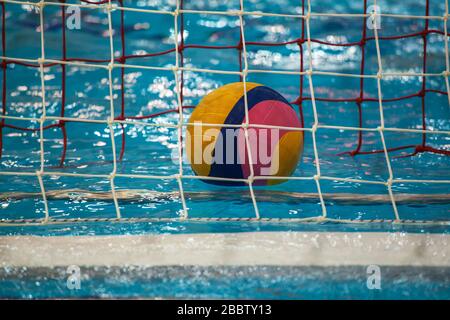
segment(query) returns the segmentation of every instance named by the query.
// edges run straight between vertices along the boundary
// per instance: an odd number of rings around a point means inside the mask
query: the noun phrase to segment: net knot
[[[299,45],[303,45],[305,43],[305,39],[301,38],[299,39],[297,39],[297,44]]]
[[[356,103],[358,104],[362,104],[362,103],[364,99],[361,97],[357,97],[355,100]]]
[[[425,29],[419,34],[421,34],[423,39],[425,40],[427,36],[427,34],[430,32],[426,29]]]
[[[427,148],[426,147],[422,145],[419,145],[415,147],[415,153],[421,153],[427,151]]]
[[[126,63],[126,57],[124,56],[120,56],[122,57],[119,57],[115,60],[119,63],[124,64]]]
[[[241,16],[245,13],[244,12],[243,10],[231,10],[233,11],[228,11],[229,14],[235,16]]]
[[[417,95],[419,96],[417,97],[424,97],[425,95],[425,90],[420,90],[422,91],[419,91]]]
[[[115,120],[120,121],[124,121],[125,119],[126,118],[122,115],[120,115],[116,117],[115,116]]]
[[[391,187],[393,183],[393,181],[392,177],[389,177],[387,180],[386,185],[389,187]]]
[[[359,41],[358,45],[361,47],[365,46],[366,42],[366,39],[364,38]]]
[[[300,96],[291,104],[300,105],[298,106],[302,105],[302,103],[304,99],[304,98]]]
[[[66,121],[64,120],[59,120],[58,125],[58,127],[63,127],[65,125]]]

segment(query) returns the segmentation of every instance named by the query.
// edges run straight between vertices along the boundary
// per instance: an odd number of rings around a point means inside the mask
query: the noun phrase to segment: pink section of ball
[[[249,136],[249,144],[252,155],[254,175],[257,176],[268,175],[263,172],[263,168],[270,169],[272,155],[282,136],[289,131],[285,129],[257,128],[250,126],[254,124],[300,128],[301,124],[296,113],[290,105],[276,100],[266,100],[254,105],[249,111],[249,126],[248,130]],[[238,135],[238,144],[237,148],[244,179],[250,175],[250,165],[245,140],[244,129],[240,129]],[[267,180],[255,180],[255,185],[263,185],[267,184]]]

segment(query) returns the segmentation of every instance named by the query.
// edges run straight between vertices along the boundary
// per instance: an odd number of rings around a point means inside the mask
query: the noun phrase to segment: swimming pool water
[[[441,268],[387,267],[383,269],[384,278],[381,290],[366,290],[366,269],[360,266],[348,267],[298,267],[244,266],[211,268],[196,266],[178,266],[143,268],[130,266],[121,268],[106,268],[100,267],[83,269],[81,290],[67,290],[65,283],[67,276],[65,268],[43,269],[35,268],[21,269],[13,268],[0,270],[0,278],[2,282],[0,289],[0,296],[12,298],[47,298],[50,292],[53,298],[87,298],[91,297],[104,298],[140,298],[144,292],[147,297],[178,299],[288,299],[450,299],[448,284],[450,282],[448,270]],[[18,279],[17,274],[23,274]]]
[[[67,122],[68,148],[64,168],[58,167],[62,148],[62,136],[59,127],[44,132],[45,170],[91,174],[109,174],[112,170],[112,151],[109,130],[106,124]],[[178,173],[178,164],[171,159],[177,147],[177,129],[125,124],[126,145],[123,161],[118,164],[118,173],[167,176]],[[362,155],[354,157],[336,155],[356,148],[357,132],[348,130],[318,129],[317,137],[321,174],[325,176],[381,181],[386,181],[389,176],[384,154]],[[125,68],[125,114],[130,116],[151,114],[177,107],[173,72]],[[110,116],[108,74],[105,69],[69,66],[67,70],[67,85],[66,117],[103,120]],[[163,51],[173,48],[173,16],[125,11],[126,54],[139,54]],[[67,30],[67,57],[109,59],[109,44],[107,16],[101,9],[81,9],[82,21],[80,30]],[[7,115],[22,117],[40,117],[42,111],[40,93],[41,89],[39,69],[10,64],[7,73]],[[7,56],[34,59],[40,57],[39,15],[26,6],[7,4],[6,40]],[[234,45],[239,41],[239,20],[232,16],[205,14],[185,14],[185,44]],[[40,133],[5,128],[0,170],[33,172],[40,167]],[[390,154],[394,179],[443,180],[448,179],[450,159],[443,155],[423,153],[413,157],[395,158],[410,150]],[[300,18],[245,16],[245,41],[281,42],[299,38],[301,27]],[[422,41],[414,37],[392,41],[379,41],[384,72],[422,72]],[[312,64],[314,70],[359,74],[361,53],[357,46],[335,47],[312,43]],[[298,45],[273,46],[248,46],[248,62],[251,69],[298,71],[300,66],[300,54]],[[361,37],[362,18],[314,17],[310,25],[312,38],[337,43],[357,42]],[[238,188],[247,199],[231,196],[227,199],[201,201],[186,199],[190,215],[194,217],[214,216],[219,217],[254,216],[248,188]],[[49,213],[52,218],[97,217],[115,217],[113,201],[90,201],[74,197],[70,199],[49,201]],[[184,105],[194,105],[209,91],[221,85],[239,80],[238,76],[204,72],[184,72]],[[420,96],[384,104],[385,127],[421,129],[421,105]],[[238,71],[237,50],[210,50],[190,48],[185,50],[185,67]],[[177,217],[182,210],[179,198],[160,201],[123,201],[119,203],[123,217]],[[317,75],[313,79],[315,97],[346,98],[359,96],[359,78]],[[317,101],[318,124],[358,127],[357,105],[352,102],[327,102]],[[340,219],[394,219],[392,205],[342,205],[327,201],[328,217]],[[320,200],[312,203],[258,201],[261,217],[308,217],[321,215]],[[60,8],[48,5],[44,10],[45,26],[45,54],[48,59],[61,59],[61,37]],[[43,177],[46,190],[75,189],[98,191],[110,191],[108,179],[96,178],[64,177],[55,175]],[[450,111],[447,96],[431,92],[426,95],[427,129],[448,131]],[[261,83],[277,90],[293,102],[299,94],[299,75],[251,73],[247,80]],[[43,216],[43,203],[39,196],[27,199],[2,201],[2,218],[39,218]],[[46,116],[59,116],[61,107],[61,67],[45,67]],[[321,180],[322,193],[388,194],[385,186],[328,180]],[[411,205],[399,204],[398,208],[401,219],[448,219],[449,205]],[[416,93],[421,87],[421,78],[401,76],[382,79],[383,98],[390,98]],[[145,189],[157,191],[178,191],[177,180],[116,178],[116,189]],[[427,73],[437,73],[445,70],[445,45],[442,34],[429,34]],[[382,17],[380,36],[404,34],[420,30],[424,20]],[[298,1],[246,1],[245,10],[282,13],[302,13]],[[0,191],[7,192],[28,191],[41,192],[37,177],[1,176]],[[311,133],[306,131],[304,152],[294,176],[310,177],[316,174]],[[312,5],[311,12],[361,13],[363,1],[343,2],[339,5],[321,1]],[[408,183],[393,185],[393,193],[447,193],[447,184]],[[387,147],[421,143],[421,133],[384,132]],[[236,9],[236,2],[185,1],[185,9],[226,11]],[[318,192],[314,181],[292,180],[281,185],[264,189],[297,192]],[[380,125],[378,102],[363,102],[364,128],[375,128]],[[421,5],[380,3],[380,7],[390,13],[424,14],[424,0]],[[176,60],[173,53],[152,58],[130,59],[128,63],[152,66],[173,66]],[[222,193],[229,189],[208,185],[195,179],[182,179],[185,192],[206,191]],[[124,5],[140,8],[166,9],[173,8],[174,1],[128,1]],[[374,41],[367,43],[365,73],[372,74],[378,71]],[[382,149],[381,137],[377,132],[364,132],[364,150]],[[115,114],[120,113],[120,69],[113,71]],[[426,142],[435,147],[448,148],[449,135],[429,134]],[[119,53],[121,45],[118,33],[119,13],[115,10],[112,14],[115,53]],[[446,92],[444,77],[427,77],[427,87]],[[178,123],[178,113],[172,113],[147,120],[153,123]],[[311,127],[314,121],[311,101],[304,101],[305,127]],[[364,89],[367,96],[377,98],[376,79],[366,79]],[[38,122],[7,120],[9,124],[34,128],[38,127]],[[442,14],[445,10],[443,2],[430,5],[430,15]],[[115,126],[116,148],[120,149],[121,129]],[[430,28],[443,29],[441,22],[430,20]],[[309,94],[309,84],[306,76],[304,82],[305,95]],[[188,164],[184,163],[184,174],[193,174]],[[309,56],[305,47],[304,64],[309,65]],[[80,232],[78,227],[69,226],[75,233]],[[185,109],[185,120],[192,110]],[[89,232],[96,229],[90,225]]]
[[[401,226],[388,223],[352,225],[336,224],[311,224],[163,222],[159,223],[82,223],[29,227],[0,227],[0,235],[88,235],[119,234],[315,230],[338,231],[392,231],[448,233],[448,226]],[[68,148],[64,167],[58,167],[63,146],[60,128],[47,129],[44,134],[44,171],[91,174],[108,174],[113,170],[110,132],[107,124],[67,122]],[[299,71],[301,60],[316,71],[360,74],[361,51],[359,46],[338,47],[312,43],[310,59],[305,43],[302,56],[298,44],[278,46],[247,46],[249,69]],[[172,160],[177,144],[177,130],[161,126],[146,126],[125,124],[126,145],[123,160],[117,164],[117,173],[168,176],[178,173],[178,164]],[[380,181],[387,181],[389,174],[384,154],[337,156],[339,152],[352,150],[356,147],[357,131],[320,128],[316,134],[322,176]],[[177,108],[174,72],[125,67],[125,115],[139,116]],[[108,71],[102,68],[67,66],[66,117],[105,120],[110,114]],[[126,11],[125,16],[126,54],[141,54],[173,49],[174,16]],[[229,187],[212,186],[195,179],[182,179],[184,192],[211,192],[212,196],[205,200],[186,198],[190,217],[254,217],[254,211],[247,187],[236,188],[244,197],[229,193]],[[6,57],[36,59],[41,56],[41,47],[39,15],[28,6],[8,3],[6,7]],[[107,13],[101,10],[82,8],[81,30],[67,30],[67,57],[89,59],[110,59]],[[42,114],[40,69],[11,64],[7,67],[7,116],[39,118]],[[239,41],[240,29],[237,15],[184,14],[184,44],[197,44],[235,46]],[[0,171],[34,172],[40,168],[40,133],[3,128],[3,154],[0,160]],[[394,157],[405,154],[400,151],[389,154],[395,179],[449,180],[450,157],[423,152],[413,157]],[[380,42],[383,71],[389,73],[422,73],[423,45],[420,36]],[[246,41],[280,42],[301,38],[301,18],[275,16],[244,16]],[[311,38],[336,43],[358,42],[361,38],[363,21],[361,17],[316,17],[310,19]],[[51,218],[115,218],[115,209],[113,201],[93,201],[74,196],[69,199],[48,200]],[[179,217],[182,207],[178,197],[119,201],[122,217]],[[184,50],[184,65],[189,68],[239,71],[238,50],[210,50],[190,48]],[[186,71],[184,75],[184,105],[195,106],[206,93],[224,84],[239,81],[239,75]],[[385,127],[422,129],[421,97],[383,103]],[[295,201],[280,202],[275,198],[257,199],[261,217],[302,218],[322,215],[320,201],[299,202]],[[349,98],[359,96],[360,78],[323,75],[314,75],[312,79],[315,97],[330,98]],[[392,205],[367,205],[343,204],[325,201],[329,218],[362,220],[395,218]],[[357,105],[353,102],[330,102],[316,101],[319,124],[358,127]],[[0,219],[35,219],[44,217],[44,208],[41,197],[1,200]],[[425,96],[427,129],[450,131],[450,109],[447,95],[429,91]],[[46,190],[77,189],[96,191],[111,191],[109,179],[60,176],[56,175],[42,177]],[[247,80],[274,88],[291,102],[298,98],[300,77],[294,74],[250,73]],[[47,5],[44,10],[45,58],[61,59],[61,39],[60,8]],[[449,220],[450,203],[438,204],[397,204],[401,219],[424,220]],[[46,116],[58,116],[61,111],[61,66],[45,67]],[[392,98],[417,93],[423,85],[419,76],[384,77],[381,81],[383,98]],[[328,193],[387,194],[386,186],[333,180],[320,180],[321,191]],[[290,14],[302,14],[301,0],[245,0],[245,10]],[[115,178],[117,190],[144,189],[161,192],[179,191],[177,180]],[[424,19],[406,19],[382,16],[379,36],[390,36],[422,31]],[[446,68],[444,35],[433,33],[428,35],[427,73],[442,73]],[[37,177],[0,175],[0,192],[41,192]],[[311,1],[311,11],[319,13],[363,13],[363,1],[328,1]],[[425,15],[425,1],[401,1],[403,2],[377,1],[383,14]],[[393,193],[432,194],[448,193],[448,184],[406,183],[393,185]],[[310,177],[316,174],[312,136],[308,131],[305,135],[305,149],[294,176]],[[239,10],[239,1],[202,1],[184,1],[185,9],[218,11]],[[421,133],[384,132],[387,148],[421,143]],[[292,180],[277,186],[256,189],[290,192],[317,192],[315,181]],[[126,63],[169,68],[175,65],[175,52],[164,55],[141,59],[130,59]],[[364,128],[376,128],[381,125],[377,101],[362,103]],[[161,10],[174,10],[175,0],[124,1],[125,6]],[[375,41],[366,43],[365,74],[376,74],[378,68]],[[380,133],[364,132],[364,150],[383,149]],[[427,144],[449,150],[450,138],[447,134],[427,134]],[[119,31],[120,11],[112,11],[115,56],[120,55],[121,41]],[[120,68],[113,70],[115,115],[120,114]],[[447,92],[444,76],[426,77],[426,88]],[[143,120],[155,124],[178,123],[177,112]],[[366,78],[364,84],[365,97],[378,98],[376,79]],[[306,128],[314,124],[312,101],[305,101],[303,107]],[[442,16],[445,12],[444,1],[430,1],[430,16]],[[38,122],[7,119],[8,124],[37,129]],[[430,20],[430,29],[444,30],[443,21]],[[116,146],[121,144],[121,127],[114,125]],[[306,76],[303,85],[304,95],[310,95],[310,84]],[[183,163],[184,174],[194,175],[188,164]],[[186,122],[192,109],[185,109],[184,116]]]

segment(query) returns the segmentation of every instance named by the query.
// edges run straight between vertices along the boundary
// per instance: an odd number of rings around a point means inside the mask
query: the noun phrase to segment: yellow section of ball
[[[270,176],[289,177],[295,170],[300,157],[303,151],[303,131],[290,131],[283,135],[276,147],[275,154],[278,154],[278,157],[273,157],[273,161],[271,165],[271,169]],[[267,179],[267,185],[274,185],[288,181],[284,179]],[[277,172],[273,169],[272,168],[277,168]]]

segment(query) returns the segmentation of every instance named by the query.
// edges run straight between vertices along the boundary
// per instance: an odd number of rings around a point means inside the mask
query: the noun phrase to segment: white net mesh
[[[34,2],[2,0],[3,10],[10,5],[27,5],[38,11],[40,22],[40,58],[28,59],[9,56],[4,46],[2,61],[11,64],[38,65],[41,82],[41,112],[39,117],[17,116],[9,115],[5,106],[0,117],[4,124],[11,120],[38,123],[40,167],[36,172],[9,170],[0,170],[0,176],[6,179],[12,176],[26,176],[38,178],[41,196],[44,206],[44,216],[36,219],[18,219],[1,217],[3,226],[39,223],[47,224],[86,221],[147,221],[171,219],[151,217],[130,218],[122,216],[119,202],[124,199],[132,199],[137,197],[162,196],[148,190],[118,190],[115,182],[117,178],[136,179],[175,180],[179,189],[175,192],[163,194],[179,198],[182,209],[178,219],[206,220],[288,221],[309,221],[318,222],[329,221],[351,223],[368,222],[363,219],[336,219],[328,215],[326,200],[343,201],[350,199],[364,203],[390,203],[394,214],[390,220],[399,223],[449,224],[448,221],[428,219],[413,220],[402,218],[397,207],[397,202],[408,203],[424,201],[448,203],[447,194],[417,195],[394,194],[393,185],[418,184],[436,184],[446,186],[450,183],[448,179],[410,179],[397,177],[391,165],[390,152],[385,139],[386,133],[409,133],[413,134],[450,135],[450,131],[436,129],[425,126],[421,128],[399,128],[386,125],[382,80],[387,78],[413,77],[419,82],[428,79],[444,79],[450,104],[448,36],[447,32],[448,4],[446,0],[445,11],[439,15],[407,15],[377,12],[378,4],[373,0],[372,12],[355,14],[314,12],[310,0],[304,2],[299,13],[291,14],[247,11],[245,0],[240,0],[239,9],[232,11],[216,11],[184,9],[180,0],[176,1],[174,10],[149,10],[144,7],[127,6],[127,2],[109,0],[100,2],[88,1],[70,3],[41,1]],[[197,176],[186,172],[183,162],[183,130],[188,124],[183,108],[183,72],[190,72],[240,76],[245,88],[249,75],[260,74],[282,75],[305,78],[309,85],[310,101],[312,108],[313,124],[297,130],[311,134],[315,169],[315,174],[310,176],[272,177],[268,179],[281,179],[305,181],[312,181],[316,187],[315,194],[301,193],[290,195],[299,201],[317,196],[321,212],[319,216],[300,218],[279,218],[262,216],[259,210],[258,193],[264,195],[264,190],[254,189],[254,180],[268,178],[255,176],[252,167],[250,176],[246,181],[254,212],[247,217],[215,217],[213,211],[209,217],[191,217],[186,198],[202,197],[201,193],[184,192],[183,181],[190,179],[215,179],[219,178]],[[379,29],[375,27],[364,31],[363,42],[358,45],[364,47],[366,39],[373,38],[376,50],[376,73],[353,74],[316,70],[313,63],[313,47],[316,43],[311,35],[311,20],[324,17],[348,17],[373,22],[382,17],[438,22],[442,24],[446,69],[438,73],[416,72],[386,72],[383,68],[383,54],[380,48]],[[45,10],[50,7],[72,8],[77,7],[105,12],[107,17],[109,41],[109,63],[98,63],[66,58],[56,59],[46,57]],[[47,170],[45,158],[45,124],[51,122],[63,125],[68,122],[102,124],[109,128],[113,169],[107,174],[76,173],[63,170]],[[107,70],[108,80],[110,109],[108,118],[104,120],[47,115],[46,70],[50,65]],[[242,67],[241,71],[227,71],[216,69],[205,69],[183,64],[184,43],[182,34],[184,26],[180,26],[180,18],[182,14],[234,16],[239,20]],[[133,70],[153,70],[173,73],[178,115],[176,123],[153,123],[118,115],[115,96],[116,87],[113,72],[124,69]],[[322,129],[373,133],[380,137],[389,178],[382,180],[375,180],[330,176],[322,174],[317,132]],[[316,103],[314,82],[316,76],[327,77],[341,77],[371,79],[376,82],[376,86],[379,115],[379,125],[374,128],[323,124],[319,120]],[[173,41],[174,63],[170,65],[152,66],[127,63],[127,59],[118,59],[113,37],[118,30],[113,28],[112,13],[118,11],[122,13],[132,12],[173,17]],[[306,66],[300,71],[252,68],[248,60],[245,16],[296,18],[304,24],[305,38],[296,42],[301,45]],[[177,131],[178,172],[172,175],[136,174],[123,173],[118,169],[121,159],[117,156],[119,147],[115,138],[118,129],[125,125],[134,126],[166,127]],[[116,214],[115,218],[52,218],[49,210],[48,197],[64,199],[74,193],[86,198],[108,199],[113,201]],[[79,190],[47,190],[43,177],[106,178],[110,184],[110,192],[91,192]],[[321,186],[324,181],[378,185],[386,188],[387,195],[373,195],[323,194]],[[3,193],[2,199],[36,197],[37,193],[29,193],[25,192]],[[445,155],[448,151],[435,149],[431,150],[424,144],[417,152],[440,152]],[[248,121],[242,125],[248,147]],[[246,90],[244,90],[246,115],[248,111]],[[122,25],[121,33],[125,32]],[[366,11],[368,6],[364,1]]]

